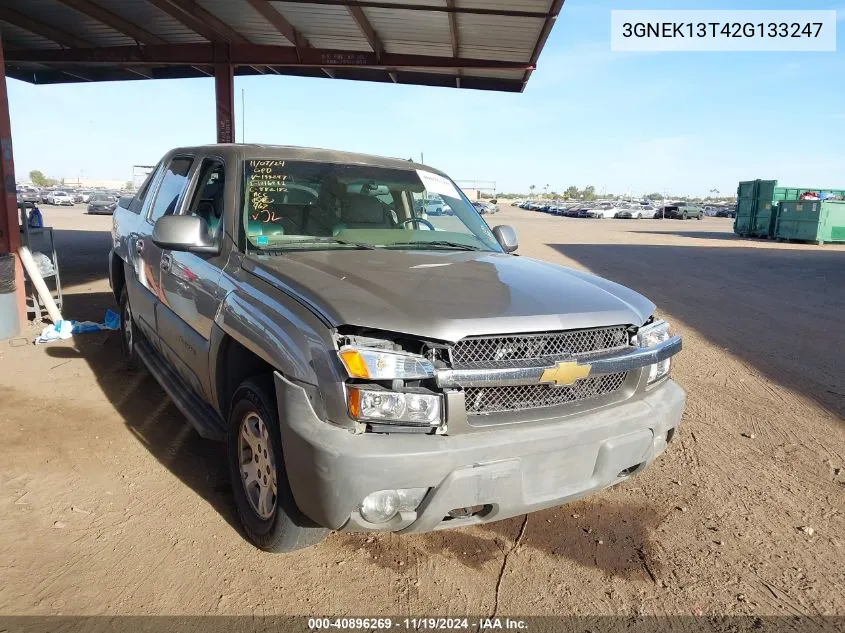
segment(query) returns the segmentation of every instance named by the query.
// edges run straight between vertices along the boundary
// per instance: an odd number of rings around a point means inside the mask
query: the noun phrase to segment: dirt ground
[[[845,283],[845,249],[734,239],[730,219],[706,218],[702,221],[597,221],[557,218],[505,206],[490,222],[513,224],[522,240],[521,254],[590,270],[642,291],[685,338],[673,375],[688,392],[688,407],[677,439],[650,469],[617,487],[575,504],[482,527],[414,536],[333,534],[319,547],[287,555],[270,555],[252,548],[239,534],[220,447],[200,439],[148,374],[124,370],[114,332],[79,336],[72,342],[35,347],[23,339],[0,344],[0,614],[507,615],[584,614],[845,615]],[[45,221],[57,228],[68,318],[100,320],[106,307],[115,307],[106,282],[110,217],[85,217],[80,206],[70,209],[44,208]]]

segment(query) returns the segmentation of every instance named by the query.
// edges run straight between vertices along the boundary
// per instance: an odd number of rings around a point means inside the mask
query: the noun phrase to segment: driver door
[[[178,208],[187,185],[189,172],[193,163],[193,157],[180,155],[172,158],[165,169],[152,202],[148,207],[146,221],[142,222],[131,246],[136,264],[138,282],[138,291],[130,298],[136,320],[150,342],[160,350],[159,329],[156,316],[156,307],[162,297],[160,282],[161,249],[152,242],[153,225],[161,216],[174,214]]]
[[[163,351],[184,380],[198,394],[209,396],[211,392],[209,378],[209,354],[211,333],[215,315],[222,296],[219,282],[228,254],[221,251],[218,255],[165,250],[161,253],[160,274],[161,300],[157,308],[157,319]],[[200,217],[206,222],[210,235],[217,244],[223,244],[226,173],[224,160],[214,157],[207,157],[202,160],[193,177],[180,213]]]

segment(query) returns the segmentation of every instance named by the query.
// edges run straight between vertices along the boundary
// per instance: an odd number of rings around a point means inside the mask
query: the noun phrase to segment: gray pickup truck
[[[203,437],[226,442],[234,499],[248,538],[259,548],[285,552],[317,543],[329,530],[419,532],[489,522],[566,503],[624,480],[653,461],[673,438],[684,410],[685,392],[669,377],[671,360],[682,344],[654,314],[655,306],[636,292],[599,277],[513,254],[518,242],[510,226],[489,227],[450,178],[433,168],[408,161],[324,150],[254,145],[215,145],[171,150],[132,199],[122,198],[114,214],[109,280],[121,311],[123,348],[130,365],[146,365]],[[427,217],[423,200],[443,198],[454,214]]]

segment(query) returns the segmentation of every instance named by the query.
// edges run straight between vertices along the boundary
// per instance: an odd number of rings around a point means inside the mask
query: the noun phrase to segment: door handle
[[[145,245],[145,243],[143,239],[137,239],[135,243],[136,251],[139,254],[143,252]]]
[[[170,272],[172,265],[172,259],[170,255],[164,254],[161,259],[160,264],[160,269],[164,272]]]

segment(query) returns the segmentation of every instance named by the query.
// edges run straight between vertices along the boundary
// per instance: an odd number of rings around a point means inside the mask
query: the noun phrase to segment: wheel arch
[[[109,278],[110,286],[116,302],[120,302],[121,295],[126,285],[126,273],[124,269],[125,263],[121,257],[113,250],[110,252],[109,267]]]
[[[318,318],[298,304],[294,306],[273,302],[265,306],[257,296],[237,290],[229,293],[220,308],[211,331],[209,366],[209,384],[212,391],[211,400],[222,417],[228,417],[232,394],[239,384],[250,377],[261,375],[272,377],[275,372],[300,385],[316,398],[315,409],[323,412],[321,389],[340,383],[339,370],[329,357],[335,348],[328,328],[318,328]]]

